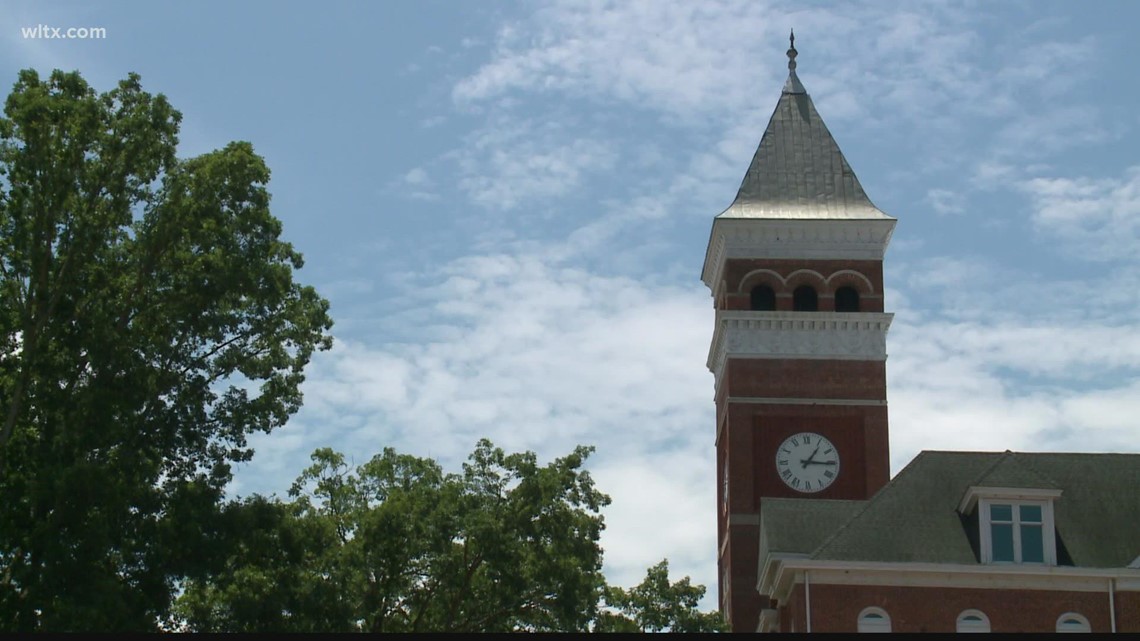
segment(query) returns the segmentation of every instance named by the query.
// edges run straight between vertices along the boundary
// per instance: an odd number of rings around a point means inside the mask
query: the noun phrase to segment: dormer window
[[[992,558],[992,562],[1031,563],[1044,563],[1043,517],[1044,505],[1037,503],[995,503],[986,505],[989,512],[989,528]]]
[[[996,488],[970,487],[959,508],[964,515],[976,511],[979,530],[980,558],[981,563],[1007,563],[1057,565],[1056,542],[1053,514],[1053,501],[1061,495],[1059,490],[1041,490],[1021,488]]]

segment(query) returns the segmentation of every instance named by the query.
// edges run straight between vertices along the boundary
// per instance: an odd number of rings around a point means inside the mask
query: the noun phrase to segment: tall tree
[[[595,630],[599,632],[673,632],[688,633],[721,632],[728,630],[726,623],[718,612],[700,612],[698,606],[705,593],[705,587],[701,585],[692,585],[688,576],[676,582],[670,582],[668,574],[668,561],[664,560],[647,570],[646,578],[641,584],[627,590],[619,587],[608,587],[605,592],[605,603],[610,608],[600,612]]]
[[[133,74],[108,93],[97,93],[76,73],[53,72],[48,79],[24,70],[6,102],[0,125],[0,630],[153,629],[168,612],[177,577],[205,571],[195,543],[207,540],[232,462],[248,459],[247,435],[279,426],[299,407],[302,370],[315,350],[329,347],[327,301],[293,280],[302,256],[280,239],[281,223],[269,213],[268,169],[249,144],[241,142],[187,161],[175,158],[180,116],[161,95],[147,94]]]
[[[279,631],[356,630],[374,632],[457,631],[586,631],[595,617],[604,586],[598,541],[603,525],[600,508],[609,502],[580,467],[590,450],[583,448],[541,467],[532,453],[507,454],[483,440],[470,457],[461,474],[445,474],[436,462],[386,450],[353,472],[348,469],[341,454],[320,449],[292,489],[293,499],[288,504],[256,498],[232,506],[231,517],[245,526],[244,535],[226,540],[227,557],[215,573],[188,582],[178,605],[181,625],[195,631]]]

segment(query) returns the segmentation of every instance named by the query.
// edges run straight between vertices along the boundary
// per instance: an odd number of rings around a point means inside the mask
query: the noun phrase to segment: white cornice
[[[701,278],[716,297],[719,293],[725,264],[728,258],[765,258],[882,260],[895,225],[895,219],[810,220],[780,219],[732,219],[718,218],[714,220]]]
[[[969,564],[859,562],[812,559],[781,555],[768,555],[761,564],[757,589],[781,602],[786,601],[792,586],[802,580],[802,572],[811,570],[812,584],[903,586],[910,587],[1060,590],[1095,592],[1107,591],[1109,581],[1113,580],[1117,591],[1140,591],[1140,570],[1125,568],[1095,568],[1060,566],[1005,564]]]
[[[968,514],[976,504],[978,500],[983,498],[992,499],[1001,499],[1013,501],[1020,500],[1050,501],[1061,497],[1062,491],[1058,489],[1018,488],[971,486],[965,493],[959,505],[958,510],[960,514]]]
[[[894,314],[859,312],[848,313],[826,312],[768,312],[721,310],[716,312],[715,328],[706,365],[714,374],[718,391],[727,358],[774,358],[886,361],[886,335]]]

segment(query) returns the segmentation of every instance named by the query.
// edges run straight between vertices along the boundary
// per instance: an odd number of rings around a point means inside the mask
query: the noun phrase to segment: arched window
[[[858,291],[852,287],[848,286],[838,288],[835,293],[835,312],[858,312],[860,304],[859,295]]]
[[[987,633],[991,632],[990,623],[987,616],[979,610],[971,609],[963,612],[957,617],[956,631],[960,633]]]
[[[863,610],[859,615],[857,625],[857,632],[864,633],[891,632],[891,624],[889,616],[882,608],[870,607]]]
[[[1091,627],[1087,619],[1081,615],[1076,613],[1065,613],[1058,618],[1056,625],[1056,632],[1061,633],[1087,633],[1091,632]]]
[[[804,285],[795,289],[793,293],[793,309],[796,311],[809,311],[811,312],[818,311],[818,300],[816,290],[810,286]]]
[[[775,293],[772,288],[764,285],[760,285],[752,288],[751,293],[751,310],[756,311],[773,311],[776,309],[775,304]]]

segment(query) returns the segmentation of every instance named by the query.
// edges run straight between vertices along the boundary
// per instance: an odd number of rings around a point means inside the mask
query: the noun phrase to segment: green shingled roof
[[[956,508],[970,486],[1060,489],[1062,494],[1054,503],[1060,563],[1084,567],[1123,568],[1140,554],[1140,454],[1077,454],[942,452],[927,451],[920,454],[871,500],[860,502],[765,499],[760,522],[770,551],[810,553],[812,558],[851,561],[953,563],[978,563],[976,515],[960,515]]]
[[[761,523],[763,544],[767,552],[809,554],[815,549],[840,526],[862,509],[866,502],[859,501],[765,498],[761,506]]]

